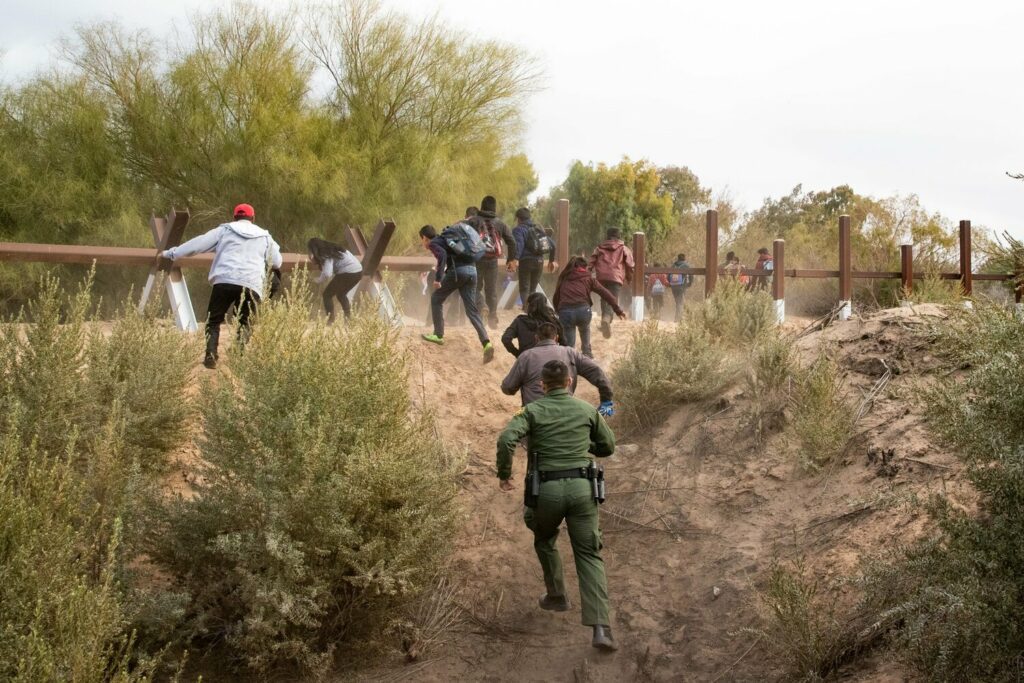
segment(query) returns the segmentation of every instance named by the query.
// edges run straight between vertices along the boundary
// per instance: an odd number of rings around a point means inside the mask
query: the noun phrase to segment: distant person
[[[593,357],[590,326],[592,318],[592,293],[597,293],[619,318],[625,318],[625,313],[619,305],[615,296],[599,282],[593,278],[587,268],[587,259],[578,256],[571,259],[560,274],[556,285],[553,302],[563,329],[563,343],[570,348],[575,347],[577,329],[579,331],[581,342],[581,350],[584,356]]]
[[[529,349],[520,353],[501,385],[501,391],[507,395],[514,395],[518,391],[521,397],[522,405],[527,405],[543,396],[541,384],[542,371],[546,363],[553,360],[563,362],[569,369],[570,376],[569,391],[570,395],[576,391],[577,375],[581,375],[597,388],[600,396],[600,409],[603,415],[609,416],[614,413],[612,388],[608,377],[596,362],[572,348],[559,345],[556,340],[557,328],[553,323],[544,322],[538,328],[538,340],[536,345]]]
[[[339,245],[320,238],[311,238],[308,242],[309,260],[320,269],[320,275],[315,279],[316,284],[328,283],[322,294],[323,307],[328,316],[329,321],[333,323],[335,319],[334,298],[340,302],[345,319],[351,318],[351,307],[348,296],[349,292],[359,284],[363,270],[360,262],[351,252]]]
[[[464,306],[466,314],[477,333],[483,348],[483,363],[488,363],[494,359],[494,349],[480,316],[476,303],[476,291],[477,273],[475,263],[471,257],[455,254],[446,240],[438,234],[432,225],[424,225],[419,232],[423,247],[432,253],[437,261],[433,281],[434,290],[431,296],[431,310],[434,333],[421,335],[424,340],[439,345],[444,345],[444,323],[443,304],[452,293],[458,291]]]
[[[677,323],[682,319],[685,292],[693,283],[693,274],[669,274],[668,279],[669,285],[673,296],[675,307],[674,321]],[[679,252],[672,267],[678,269],[686,269],[691,267],[687,261],[686,254]]]
[[[733,250],[726,253],[725,261],[722,266],[725,275],[735,280],[739,279],[742,271],[742,266],[739,259]]]
[[[527,208],[519,208],[515,214],[517,224],[513,231],[518,256],[519,294],[524,307],[530,294],[537,290],[544,267],[544,259],[548,258],[548,270],[553,273],[557,267],[554,243],[543,229],[532,221],[531,214]]]
[[[488,309],[488,325],[493,329],[499,326],[498,305],[498,259],[506,258],[506,271],[517,272],[517,246],[511,230],[496,215],[496,199],[492,196],[486,196],[482,199],[480,208],[471,207],[467,209],[465,222],[476,229],[484,242],[485,250],[483,258],[476,264],[478,276],[476,288],[476,298],[478,309],[482,311],[485,301]]]
[[[623,285],[631,283],[635,266],[632,252],[621,239],[621,231],[614,227],[607,230],[605,241],[598,245],[591,256],[589,267],[595,274],[598,281],[619,300]],[[611,324],[615,311],[607,301],[602,298],[601,313],[601,332],[606,339],[611,337]]]
[[[763,270],[773,270],[773,259],[767,248],[763,247],[758,250],[758,258],[754,269]],[[752,278],[747,286],[748,291],[763,290],[768,288],[767,275],[757,275]]]
[[[206,252],[215,252],[208,279],[213,284],[208,305],[204,366],[212,370],[217,366],[220,328],[233,305],[239,322],[238,339],[243,342],[248,334],[250,317],[261,300],[268,267],[272,270],[272,295],[275,281],[279,283],[282,260],[280,248],[268,231],[254,224],[254,208],[248,204],[239,204],[234,209],[232,222],[225,223],[176,247],[163,251],[162,256],[172,261]]]
[[[534,347],[538,341],[537,330],[539,325],[543,323],[551,323],[557,327],[556,341],[563,344],[563,337],[562,326],[557,316],[550,306],[544,294],[539,292],[530,293],[527,301],[526,312],[517,316],[505,331],[501,339],[504,346],[514,357],[518,357],[522,352]],[[513,342],[518,341],[518,348]]]
[[[507,493],[515,489],[511,481],[513,456],[518,443],[525,438],[529,442],[527,489],[524,493],[524,523],[534,534],[534,548],[542,569],[546,592],[538,602],[542,610],[564,612],[570,609],[557,542],[560,526],[564,520],[572,548],[582,606],[582,624],[592,627],[592,647],[612,652],[616,647],[611,631],[606,569],[602,558],[598,503],[603,500],[604,473],[590,458],[611,456],[615,450],[615,436],[599,412],[586,402],[573,398],[567,390],[571,381],[570,370],[565,363],[554,359],[542,366],[540,380],[544,395],[518,411],[497,440],[496,458],[500,489]]]
[[[669,287],[667,276],[664,274],[652,274],[648,276],[647,292],[651,300],[651,311],[653,319],[660,320],[664,304],[664,296]],[[655,263],[654,268],[663,268],[665,264],[659,263]]]

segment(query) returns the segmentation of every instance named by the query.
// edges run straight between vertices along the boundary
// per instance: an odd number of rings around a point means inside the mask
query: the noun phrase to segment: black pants
[[[528,296],[537,290],[543,270],[543,261],[530,259],[532,260],[519,260],[518,273],[519,293],[524,311],[526,309]]]
[[[498,278],[498,260],[485,258],[476,263],[478,278],[476,288],[476,300],[478,309],[481,313],[485,303],[488,310],[488,320],[493,324],[497,324],[498,318],[497,314],[498,302],[497,282]]]
[[[435,336],[444,338],[444,326],[443,305],[446,299],[453,293],[457,291],[463,303],[466,314],[477,333],[482,344],[486,344],[489,340],[488,334],[481,319],[476,304],[476,293],[477,275],[475,266],[461,266],[453,270],[449,269],[441,283],[440,288],[434,290],[431,297],[431,309]]]
[[[220,328],[232,306],[235,306],[239,327],[239,338],[242,339],[249,327],[249,318],[260,302],[260,296],[255,292],[239,285],[231,284],[215,284],[212,289],[208,306],[208,314],[206,326],[206,354],[217,358],[218,354]]]
[[[611,323],[615,315],[614,309],[601,297],[601,319],[603,323]],[[621,298],[620,294],[623,284],[611,281],[599,281],[615,298],[621,304]]]
[[[340,273],[334,276],[323,291],[323,307],[330,321],[335,321],[334,301],[336,297],[341,305],[345,319],[351,318],[351,306],[347,294],[358,284],[362,277],[362,272],[356,273]]]

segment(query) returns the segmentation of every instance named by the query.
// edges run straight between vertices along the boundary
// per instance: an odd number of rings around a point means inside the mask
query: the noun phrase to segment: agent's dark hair
[[[541,378],[544,385],[558,387],[563,386],[568,382],[569,376],[569,368],[564,362],[557,360],[547,361],[543,367]]]
[[[469,218],[478,215],[479,211],[478,207],[474,206],[471,206],[466,209],[465,214],[465,218]]]
[[[621,233],[620,229],[616,227],[612,227],[607,229],[606,234],[606,239],[621,239]]]
[[[685,261],[687,256],[683,253],[678,253],[676,259],[678,261]]]
[[[344,247],[335,243],[319,238],[314,237],[308,240],[307,246],[312,259],[317,265],[321,267],[328,261],[341,257],[343,253],[347,251]]]
[[[434,239],[437,235],[436,229],[431,225],[428,224],[421,227],[418,234],[422,237],[425,237],[429,239]]]
[[[516,210],[515,217],[518,221],[523,222],[527,221],[531,219],[531,213],[528,208],[523,207]]]

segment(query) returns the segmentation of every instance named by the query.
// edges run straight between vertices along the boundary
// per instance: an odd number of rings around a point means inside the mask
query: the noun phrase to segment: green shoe
[[[483,356],[483,361],[485,365],[490,362],[494,359],[495,351],[494,347],[492,343],[488,341],[483,348],[484,353]]]
[[[422,334],[422,339],[428,342],[439,345],[444,345],[444,339],[434,334]]]

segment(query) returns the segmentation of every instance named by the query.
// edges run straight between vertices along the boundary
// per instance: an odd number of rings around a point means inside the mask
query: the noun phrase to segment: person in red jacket
[[[669,289],[669,282],[666,274],[650,274],[647,278],[647,293],[651,301],[651,309],[653,320],[660,320],[664,302],[664,295]],[[664,264],[656,263],[653,265],[657,268],[664,267]]]
[[[758,250],[758,259],[755,265],[755,269],[762,270],[773,270],[773,259],[767,248],[763,247]],[[763,275],[757,275],[752,278],[747,286],[747,291],[754,291],[758,289],[767,289],[768,285],[767,276]]]
[[[613,294],[617,303],[622,287],[632,281],[634,262],[632,251],[627,247],[621,238],[621,231],[615,227],[607,229],[606,238],[594,251],[589,262],[589,268],[595,275],[599,283]],[[601,329],[604,338],[611,338],[611,325],[614,309],[602,296]]]
[[[588,357],[593,357],[591,345],[590,324],[592,317],[592,303],[591,294],[595,292],[601,297],[603,305],[607,305],[619,318],[625,318],[625,314],[613,293],[592,277],[587,268],[587,260],[581,257],[573,257],[560,274],[553,298],[553,304],[562,324],[564,345],[571,348],[575,347],[577,328],[580,333],[582,354]]]

